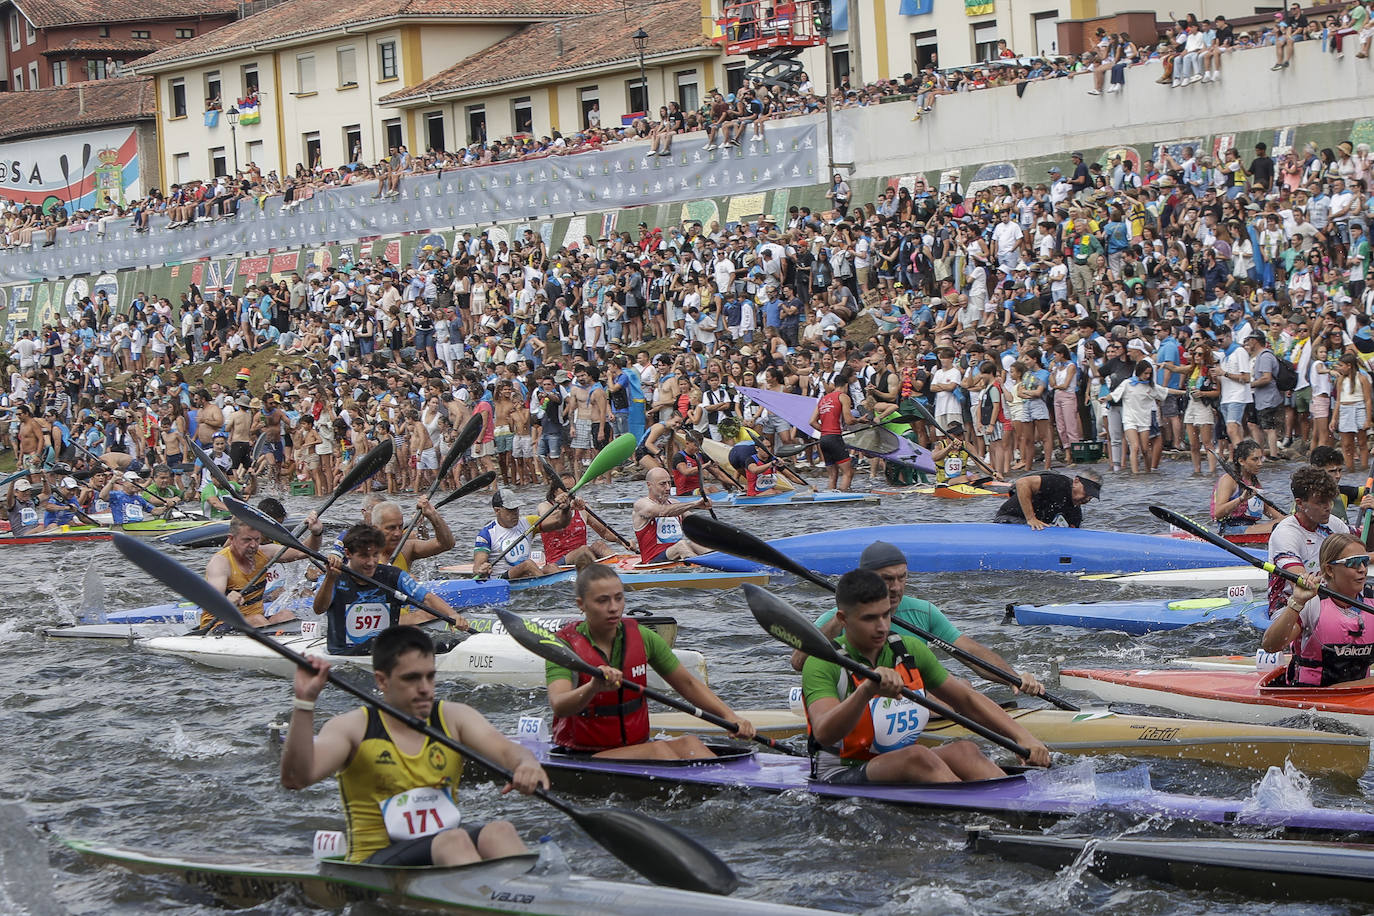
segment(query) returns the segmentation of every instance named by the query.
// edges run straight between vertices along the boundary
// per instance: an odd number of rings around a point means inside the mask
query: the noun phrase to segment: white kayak
[[[1209,593],[1232,586],[1249,586],[1254,594],[1263,595],[1268,587],[1268,573],[1251,565],[1198,568],[1167,570],[1157,570],[1129,573],[1109,573],[1087,574],[1079,577],[1082,581],[1102,582],[1115,584],[1124,588],[1139,587],[1172,587],[1194,589]]]

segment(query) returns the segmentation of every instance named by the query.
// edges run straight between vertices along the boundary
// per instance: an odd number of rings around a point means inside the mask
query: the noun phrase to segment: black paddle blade
[[[520,645],[532,653],[558,665],[577,671],[595,674],[595,669],[577,655],[552,631],[534,621],[528,620],[506,609],[496,608],[496,614],[509,635]]]
[[[227,598],[200,575],[140,539],[116,531],[112,536],[115,548],[146,573],[186,599],[194,603],[223,623],[245,632],[252,629],[238,609]]]
[[[232,483],[221,467],[214,463],[211,457],[194,438],[189,438],[188,443],[197,460],[204,466],[218,487],[225,490],[231,495],[237,498],[241,495],[237,488]]]
[[[488,471],[464,484],[435,504],[435,508],[439,508],[479,490],[487,488],[496,478],[496,472]]]
[[[617,809],[603,808],[590,810],[576,809],[568,813],[590,837],[623,862],[654,883],[696,892],[727,895],[739,887],[739,879],[726,863],[699,842],[677,828],[647,816]]]
[[[697,514],[684,516],[681,523],[685,535],[693,542],[717,551],[725,553],[788,572],[833,592],[836,588],[828,579],[804,567],[769,544],[750,533],[722,521]]]
[[[742,586],[752,614],[765,631],[785,644],[808,655],[828,661],[836,661],[838,656],[829,639],[809,620],[784,600],[755,585],[747,584]]]
[[[545,456],[540,456],[539,461],[544,475],[548,483],[555,485],[560,489],[567,489],[563,486],[560,473]]]
[[[345,476],[336,490],[337,494],[347,493],[376,474],[392,459],[394,452],[394,442],[388,437],[360,458]]]
[[[482,419],[480,414],[474,413],[464,425],[445,457],[436,475],[436,479],[443,479],[449,472],[460,457],[465,452],[476,442],[482,431]]]
[[[798,443],[791,445],[784,445],[777,449],[774,454],[780,458],[790,458],[802,453],[813,447],[816,443]]]
[[[231,497],[225,497],[223,501],[226,507],[236,518],[258,531],[266,538],[287,547],[292,547],[307,552],[297,537],[287,529],[242,501]]]

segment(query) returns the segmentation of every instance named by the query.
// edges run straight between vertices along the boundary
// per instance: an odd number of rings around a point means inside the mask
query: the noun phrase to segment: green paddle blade
[[[619,436],[606,445],[592,460],[590,465],[570,492],[575,493],[591,481],[617,467],[626,461],[632,456],[637,445],[636,437],[629,433]]]

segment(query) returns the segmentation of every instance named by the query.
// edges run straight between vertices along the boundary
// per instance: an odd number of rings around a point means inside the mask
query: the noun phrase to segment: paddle
[[[1248,490],[1261,500],[1264,505],[1284,515],[1290,514],[1257,490],[1242,481],[1240,468],[1224,458],[1217,452],[1209,446],[1204,446],[1208,452],[1214,456],[1222,470],[1235,481],[1240,491]]]
[[[738,879],[727,865],[702,845],[678,829],[643,815],[618,809],[583,809],[541,788],[532,794],[567,815],[611,854],[653,882],[700,892],[728,894],[738,886]],[[132,537],[118,533],[113,536],[116,548],[139,568],[174,591],[208,611],[213,617],[305,669],[316,670],[312,661],[251,626],[225,596],[198,575],[166,555]],[[373,695],[373,690],[356,687],[331,672],[328,681],[345,692],[510,781],[512,773],[484,755],[468,747],[420,719],[403,712]]]
[[[633,552],[637,552],[638,547],[630,542],[588,506],[584,506],[582,511],[601,525],[613,535],[618,542]],[[546,456],[540,456],[539,460],[546,480],[562,492],[568,489],[563,483],[561,475]]]
[[[757,586],[746,583],[743,587],[751,612],[764,630],[785,644],[808,655],[837,665],[860,677],[876,682],[882,680],[876,672],[841,651],[805,617],[788,603]],[[908,688],[902,688],[902,696],[956,723],[1025,759],[1031,758],[1028,749],[1007,737],[956,712],[943,704]]]
[[[593,678],[600,677],[600,671],[581,658],[552,631],[533,621],[527,620],[503,608],[497,608],[496,613],[510,636],[524,648],[552,663]],[[625,679],[621,683],[626,687],[638,691],[646,697],[662,704],[694,716],[732,733],[740,731],[738,724],[697,707],[688,702]],[[770,749],[792,756],[809,756],[780,743],[771,738],[756,735],[752,740]]]
[[[1368,509],[1363,514],[1361,529],[1365,545],[1368,550],[1374,538],[1374,509]],[[1374,491],[1374,461],[1371,461],[1370,470],[1370,475],[1367,479],[1364,490],[1366,495]]]
[[[910,398],[911,403],[923,420],[931,425],[944,436],[954,438],[947,430],[938,423],[918,398]],[[982,459],[970,451],[965,450],[969,455],[969,457],[991,475],[997,476],[997,472]]]
[[[699,450],[695,457],[696,473],[698,481],[698,490],[705,507],[712,518],[718,518],[704,483],[703,464],[705,457]],[[674,429],[670,434],[670,443],[676,443],[679,433]],[[684,432],[682,438],[684,449],[683,454],[689,458],[694,457],[686,454],[685,448],[688,438]],[[668,468],[663,468],[671,474],[672,470]]]
[[[807,569],[766,542],[749,533],[729,524],[688,515],[682,520],[684,535],[699,545],[792,573],[832,593],[836,591],[835,585],[827,578]],[[893,624],[978,670],[1008,685],[1019,688],[1022,680],[1012,672],[984,660],[943,640],[923,628],[913,625],[894,617]],[[1046,691],[1042,698],[1065,710],[1078,711],[1081,707]]]
[[[230,495],[236,498],[242,499],[242,494],[219,465],[214,462],[212,458],[194,438],[189,438],[188,442],[192,451],[200,463],[204,466],[219,489],[226,491]]]
[[[483,426],[483,420],[480,414],[474,413],[465,424],[446,453],[426,494],[426,499],[432,499],[439,486],[463,453],[468,450],[481,434]],[[393,564],[400,554],[407,539],[417,526],[423,514],[417,506],[415,514],[403,532],[388,562]]]
[[[336,500],[376,474],[391,460],[394,450],[393,440],[388,436],[357,461],[316,514],[317,518],[321,518]],[[290,547],[283,541],[278,541],[283,545],[239,592],[246,598],[255,586],[264,581],[268,571]],[[302,521],[293,534],[277,524],[276,529],[285,533],[294,541],[306,530],[306,523]],[[224,497],[225,506],[233,513],[231,500],[243,505],[237,496]],[[256,511],[249,509],[254,516],[262,517]]]
[[[631,457],[638,444],[634,435],[627,433],[613,439],[593,458],[581,477],[573,487],[566,491],[570,498],[591,481],[617,467]],[[489,564],[493,569],[516,547],[538,532],[543,522],[555,512],[562,510],[556,503],[546,512],[528,529],[517,538],[511,541]]]
[[[852,434],[878,430],[888,434],[881,438],[881,444],[889,446],[882,451],[889,452],[895,450],[899,443],[899,437],[885,426],[897,418],[893,416],[878,423],[872,423],[855,426],[845,431],[844,436],[848,437]],[[802,453],[816,446],[817,442],[813,440],[808,442],[785,445],[776,450],[775,454],[783,458],[790,458]]]
[[[1223,549],[1251,565],[1295,584],[1299,582],[1300,576],[1252,554],[1241,547],[1228,541],[1198,525],[1193,521],[1166,508],[1152,504],[1148,510],[1158,518],[1185,530],[1190,534]],[[1318,585],[1317,590],[1320,595],[1331,598],[1374,615],[1374,607],[1362,601],[1341,594],[1323,585]]]
[[[203,521],[205,519],[195,519],[184,510],[168,502],[165,507],[167,512],[178,512],[188,520]],[[100,459],[72,438],[71,444],[101,465]],[[158,500],[159,504],[163,502],[163,498],[151,493],[148,487],[139,482],[134,483],[140,491],[148,494]],[[110,468],[111,472],[122,476],[123,472]]]
[[[470,480],[434,504],[435,509],[441,508],[472,493],[489,487],[495,480],[498,474],[494,471],[488,471]]]

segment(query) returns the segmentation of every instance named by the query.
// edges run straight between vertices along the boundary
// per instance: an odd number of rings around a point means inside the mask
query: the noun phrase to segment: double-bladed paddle
[[[205,521],[193,517],[183,509],[169,502],[164,502],[164,498],[152,493],[149,487],[140,482],[135,482],[135,486],[142,492],[147,494],[162,503],[167,513],[178,512],[185,518],[192,521]],[[100,464],[99,458],[74,439],[70,443],[90,458]],[[123,473],[110,468],[111,473],[119,474]]]
[[[729,524],[696,516],[685,516],[682,523],[684,533],[693,543],[789,572],[834,594],[836,587],[828,578],[806,568],[771,545],[751,534]],[[958,648],[924,629],[894,617],[892,623],[998,681],[1019,688],[1022,681],[1014,673]],[[1043,695],[1044,699],[1062,709],[1078,711],[1080,707],[1047,691]]]
[[[475,412],[465,424],[446,453],[436,473],[435,478],[426,494],[426,499],[432,499],[435,493],[456,462],[476,441],[481,434],[483,427],[483,417]],[[401,552],[407,539],[417,526],[423,514],[417,506],[416,512],[401,536],[393,553],[387,562],[394,563]]]
[[[487,488],[496,480],[497,475],[496,471],[488,471],[468,481],[433,505],[435,509],[441,508],[457,500]]]
[[[923,420],[931,425],[944,436],[954,438],[949,432],[936,421],[934,417],[918,398],[911,398],[910,401],[913,407]],[[997,472],[982,459],[972,452],[966,450],[970,458],[991,475],[997,476]]]
[[[876,682],[882,680],[877,672],[855,660],[840,650],[809,620],[789,604],[762,588],[746,583],[743,587],[751,612],[764,630],[785,644],[810,656],[838,665],[860,677]],[[901,691],[902,696],[958,724],[1027,760],[1031,757],[1029,750],[1015,741],[956,712],[943,704],[905,687]]]
[[[631,457],[637,445],[636,439],[632,434],[626,433],[612,440],[593,458],[581,477],[568,492],[569,498],[598,477],[617,467]],[[546,512],[527,530],[504,547],[498,555],[489,561],[493,570],[511,551],[538,532],[543,522],[556,512],[562,509],[556,503]]]
[[[1257,497],[1266,506],[1283,515],[1287,515],[1287,512],[1263,494],[1243,481],[1239,467],[1226,459],[1216,451],[1209,446],[1203,446],[1215,458],[1223,471],[1234,480],[1238,488],[1238,492],[1247,490]]]
[[[706,893],[729,894],[739,886],[738,878],[725,863],[696,840],[672,826],[640,814],[613,808],[583,809],[544,789],[536,789],[532,794],[570,817],[595,841],[622,862],[655,883]],[[316,670],[312,661],[249,625],[237,608],[200,576],[168,556],[128,535],[114,534],[114,545],[123,555],[149,575],[210,613],[213,617],[306,670]],[[446,733],[376,697],[371,690],[356,687],[330,671],[328,679],[336,687],[506,779],[513,780],[513,774],[483,754],[453,739]]]
[[[188,439],[189,446],[199,462],[204,465],[217,487],[225,491],[230,495],[236,498],[242,499],[241,493],[221,467],[214,462],[212,457],[193,437]]]
[[[539,461],[545,477],[547,481],[561,491],[569,489],[563,483],[561,475],[546,456],[540,456]],[[616,531],[613,527],[589,507],[584,507],[583,511],[590,517],[599,523],[615,537],[617,541],[631,551],[637,551],[638,547]]]
[[[1362,512],[1361,529],[1364,544],[1368,550],[1374,540],[1374,509],[1369,509]],[[1365,484],[1364,491],[1366,495],[1374,491],[1374,460],[1371,460],[1370,472]]]
[[[524,648],[552,663],[593,678],[600,677],[600,671],[580,657],[553,632],[534,621],[527,620],[504,608],[497,608],[496,613],[510,636]],[[688,702],[626,679],[621,682],[627,688],[639,691],[646,697],[662,704],[694,716],[732,733],[740,731],[738,724],[706,711]],[[756,735],[752,740],[770,749],[792,756],[808,756],[768,737]]]

